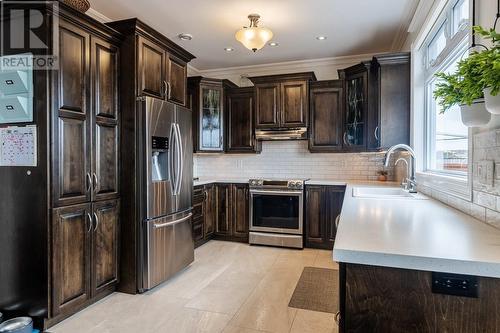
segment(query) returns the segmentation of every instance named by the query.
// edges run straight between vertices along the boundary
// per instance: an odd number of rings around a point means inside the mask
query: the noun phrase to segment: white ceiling
[[[271,63],[287,61],[323,58],[392,51],[398,51],[402,44],[408,27],[419,0],[219,0],[91,0],[92,8],[113,20],[137,17],[165,35],[198,57],[191,64],[199,70]],[[251,13],[261,14],[261,24],[271,29],[274,33],[273,41],[280,42],[278,47],[267,46],[255,53],[243,47],[234,37],[235,32],[248,23],[247,16]],[[180,33],[190,33],[195,37],[190,41],[181,41],[176,36]],[[319,35],[326,35],[328,39],[320,42],[314,38]],[[236,50],[229,53],[224,51],[224,47],[232,47]]]

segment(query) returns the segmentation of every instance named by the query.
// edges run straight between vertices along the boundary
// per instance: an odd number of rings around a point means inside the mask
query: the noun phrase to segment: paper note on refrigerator
[[[0,166],[37,166],[37,131],[36,126],[26,126],[22,127],[14,126],[12,127],[0,128]]]

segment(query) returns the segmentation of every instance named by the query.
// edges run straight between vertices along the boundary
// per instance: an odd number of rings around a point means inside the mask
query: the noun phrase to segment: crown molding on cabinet
[[[308,71],[323,67],[329,69],[336,74],[337,68],[347,67],[362,61],[370,60],[374,54],[362,54],[358,55],[314,59],[291,61],[264,64],[232,67],[203,70],[193,68],[200,75],[208,77],[224,77],[232,75],[238,75],[244,78],[250,76],[259,76],[275,74],[291,73]],[[325,78],[318,77],[320,80]],[[319,74],[316,70],[317,76]]]
[[[85,13],[89,16],[93,18],[102,23],[105,23],[113,21],[108,17],[104,15],[96,10],[92,8],[91,8]]]

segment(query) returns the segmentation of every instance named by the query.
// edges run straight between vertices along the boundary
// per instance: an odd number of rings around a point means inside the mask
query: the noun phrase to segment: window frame
[[[446,171],[430,169],[430,149],[435,139],[430,138],[430,133],[435,133],[431,127],[432,122],[431,115],[431,98],[428,85],[432,80],[435,73],[449,66],[458,54],[465,54],[471,39],[470,29],[472,16],[472,1],[468,0],[469,10],[469,24],[461,24],[458,30],[454,33],[454,10],[463,0],[442,0],[434,7],[416,39],[421,41],[416,45],[412,45],[412,58],[418,61],[413,61],[412,76],[412,142],[419,156],[423,157],[417,164],[417,178],[419,184],[440,192],[453,195],[469,201],[472,197],[471,178],[472,170],[472,129],[468,128],[468,170],[466,175],[459,171]],[[443,26],[445,30],[446,45],[431,65],[429,61],[429,46],[436,37]]]

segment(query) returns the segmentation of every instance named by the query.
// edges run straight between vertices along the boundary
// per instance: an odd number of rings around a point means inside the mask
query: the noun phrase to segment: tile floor
[[[265,332],[294,332],[308,333],[337,332],[333,314],[297,309],[288,307],[288,303],[304,267],[309,266],[337,269],[339,267],[331,260],[331,251],[307,249],[299,250],[254,246],[231,242],[211,241],[195,250],[195,262],[188,268],[164,284],[145,294],[135,295],[115,293],[48,330],[52,333],[119,333],[208,332],[238,333]]]

